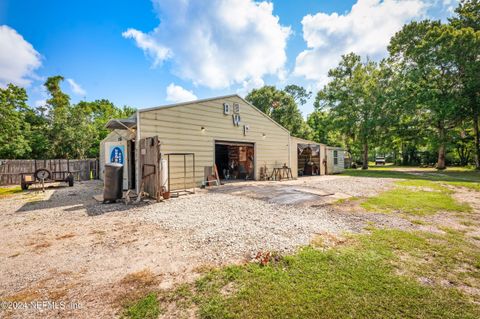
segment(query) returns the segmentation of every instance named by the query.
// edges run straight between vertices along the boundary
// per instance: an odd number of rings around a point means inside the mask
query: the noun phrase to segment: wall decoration
[[[223,103],[223,107],[224,113],[225,115],[229,115],[230,113],[230,104],[227,103]]]
[[[110,157],[110,163],[115,163],[124,164],[124,157],[125,147],[122,145],[113,145],[111,146],[110,147],[110,154],[109,159]]]
[[[233,113],[235,114],[239,114],[240,112],[240,107],[239,103],[233,103]]]
[[[240,124],[241,119],[239,114],[233,114],[232,117],[234,126],[239,126]]]

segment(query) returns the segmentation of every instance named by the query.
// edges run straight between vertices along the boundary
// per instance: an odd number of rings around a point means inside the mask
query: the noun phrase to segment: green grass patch
[[[480,183],[474,182],[449,182],[447,183],[453,186],[460,187],[464,187],[472,190],[479,191],[480,191]]]
[[[436,169],[412,167],[413,168],[403,167],[404,171],[396,170],[396,167],[372,167],[367,170],[355,169],[348,169],[342,174],[351,176],[377,178],[392,178],[412,180],[426,180],[431,181],[446,182],[455,186],[467,187],[476,190],[480,190],[480,171],[472,169],[462,168],[452,168],[442,171],[434,170]]]
[[[349,244],[328,250],[320,251],[308,246],[294,255],[285,257],[267,265],[252,264],[228,267],[210,272],[196,282],[194,300],[197,304],[201,318],[424,318],[480,318],[480,306],[458,289],[442,287],[436,281],[444,278],[457,283],[477,285],[480,266],[478,249],[464,240],[461,234],[434,235],[421,232],[412,233],[395,230],[375,230],[370,234],[358,235],[348,240]],[[433,284],[420,284],[419,275],[432,279]],[[398,274],[398,268],[406,269],[402,275]]]
[[[22,191],[20,186],[17,186],[13,187],[0,187],[0,197],[4,197],[18,193],[22,192]]]
[[[467,204],[458,202],[450,195],[454,192],[440,184],[429,181],[421,180],[408,180],[406,181],[399,181],[395,183],[399,186],[389,191],[383,192],[376,196],[368,198],[360,204],[365,209],[371,211],[387,213],[397,212],[421,216],[434,214],[441,211],[456,212],[467,212],[471,211],[471,207]]]
[[[160,313],[160,308],[156,293],[151,293],[146,296],[130,305],[125,308],[122,318],[129,319],[157,319]]]

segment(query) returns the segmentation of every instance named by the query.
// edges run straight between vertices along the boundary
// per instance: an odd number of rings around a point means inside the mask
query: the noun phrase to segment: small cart
[[[54,160],[49,160],[49,168],[47,168],[47,160],[41,160],[39,161],[35,160],[34,165],[34,172],[24,173],[20,173],[21,177],[21,190],[27,190],[30,185],[37,184],[41,184],[43,190],[46,183],[63,182],[67,183],[70,187],[74,186],[74,176],[70,168],[70,164],[68,159],[67,162],[67,169],[62,171],[62,165],[59,159],[57,164]],[[39,165],[42,163],[43,161],[43,165]]]

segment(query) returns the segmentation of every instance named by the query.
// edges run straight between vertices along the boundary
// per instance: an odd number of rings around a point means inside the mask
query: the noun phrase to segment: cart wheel
[[[70,175],[66,178],[66,182],[67,182],[69,187],[73,187],[74,185],[74,177],[71,175]]]
[[[21,182],[21,189],[25,191],[26,190],[28,190],[29,184],[25,183],[26,182]]]
[[[42,180],[46,180],[50,179],[52,175],[50,171],[51,170],[49,170],[45,168],[39,168],[41,169],[37,169],[34,174],[35,178],[40,181]]]

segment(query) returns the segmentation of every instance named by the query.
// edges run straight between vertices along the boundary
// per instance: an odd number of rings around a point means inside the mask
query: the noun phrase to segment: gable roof
[[[239,99],[248,105],[279,127],[286,132],[290,134],[288,130],[259,109],[249,102],[237,94],[232,94],[228,95],[202,99],[200,99],[191,101],[172,104],[154,107],[141,109],[137,110],[138,113],[142,113],[151,111],[164,109],[193,104],[205,102],[230,98],[234,97]]]

